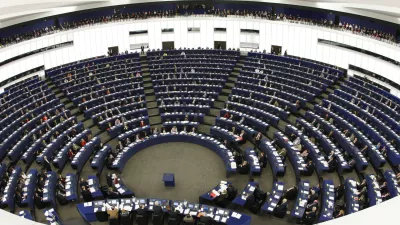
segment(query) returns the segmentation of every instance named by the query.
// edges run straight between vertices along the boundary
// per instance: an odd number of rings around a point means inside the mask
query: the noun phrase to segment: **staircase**
[[[243,65],[243,60],[244,60],[246,56],[242,55],[241,55],[238,62],[235,66],[228,78],[221,92],[218,97],[214,102],[214,106],[210,108],[210,114],[205,116],[204,120],[204,124],[200,124],[198,128],[198,132],[206,134],[209,135],[210,133],[210,129],[215,123],[215,121],[216,117],[220,116],[220,110],[224,108],[225,106],[225,102],[228,98],[228,97],[231,93],[236,81],[240,71]]]
[[[152,82],[151,76],[149,72],[147,57],[143,55],[141,55],[140,60],[141,65],[141,69],[143,80],[144,90],[145,94],[146,106],[148,110],[149,121],[151,126],[160,128],[162,124],[158,106],[156,99],[155,93]]]

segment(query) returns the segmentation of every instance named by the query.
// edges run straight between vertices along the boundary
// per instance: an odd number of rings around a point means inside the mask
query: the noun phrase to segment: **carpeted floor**
[[[216,153],[204,147],[198,145],[187,143],[168,143],[150,147],[136,154],[128,162],[125,166],[121,177],[127,187],[134,191],[137,197],[155,197],[167,199],[181,200],[185,199],[191,202],[198,202],[198,197],[207,192],[214,187],[222,180],[227,180],[232,181],[234,186],[240,191],[244,188],[249,180],[249,175],[234,175],[228,178],[225,177],[225,167],[224,163]],[[263,171],[262,175],[258,177],[254,177],[254,180],[260,183],[260,187],[265,191],[271,191],[272,187],[273,179],[270,167],[268,165]],[[253,219],[252,224],[256,225],[267,224],[289,224],[288,221],[268,216],[262,216],[254,215],[245,210],[245,214],[252,215]],[[166,172],[175,173],[176,187],[172,188],[165,187],[162,181],[162,175]]]

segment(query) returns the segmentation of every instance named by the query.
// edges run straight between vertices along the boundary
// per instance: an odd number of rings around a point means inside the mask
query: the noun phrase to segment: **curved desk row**
[[[217,153],[225,163],[226,167],[227,178],[231,174],[236,172],[236,164],[234,160],[233,156],[230,150],[228,149],[221,143],[215,139],[201,134],[173,134],[167,133],[165,134],[152,135],[145,139],[137,142],[131,143],[120,152],[112,164],[112,168],[116,169],[121,172],[126,162],[134,155],[138,152],[142,150],[152,146],[169,142],[185,142],[200,145],[210,149]]]
[[[183,112],[182,112],[174,112],[170,113],[161,113],[161,120],[162,122],[173,121],[183,121],[187,117],[189,121],[196,121],[202,123],[204,123],[204,114],[202,113]]]
[[[26,178],[23,190],[23,193],[22,193],[25,198],[23,199],[21,203],[25,205],[25,204],[28,205],[29,209],[32,210],[35,208],[34,202],[34,198],[36,187],[37,182],[38,178],[38,171],[35,169],[30,169],[27,175],[27,180]]]
[[[120,210],[124,209],[133,213],[139,208],[139,204],[144,205],[148,212],[152,212],[154,203],[157,200],[165,213],[167,207],[172,207],[178,210],[180,215],[185,215],[189,214],[193,216],[197,216],[199,212],[203,212],[212,217],[215,222],[219,222],[228,225],[251,225],[251,216],[212,206],[204,205],[205,204],[190,203],[183,201],[179,201],[160,199],[139,199],[134,197],[127,199],[115,199],[103,201],[86,202],[86,203],[77,204],[77,208],[83,219],[89,223],[99,221],[107,221],[108,218],[105,205],[114,206],[119,206]]]

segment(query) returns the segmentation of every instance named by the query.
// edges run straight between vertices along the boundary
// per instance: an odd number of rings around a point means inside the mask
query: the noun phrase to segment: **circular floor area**
[[[126,164],[121,176],[124,184],[134,192],[137,197],[154,197],[166,199],[181,200],[185,199],[189,201],[198,202],[198,196],[208,191],[216,185],[222,180],[226,180],[226,168],[222,159],[215,153],[209,149],[199,145],[188,143],[173,142],[175,143],[169,143],[156,145],[143,150],[133,156]],[[175,187],[165,187],[162,181],[162,177],[165,172],[175,173]]]

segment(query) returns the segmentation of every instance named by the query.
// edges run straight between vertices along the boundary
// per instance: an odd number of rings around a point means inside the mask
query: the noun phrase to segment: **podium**
[[[164,183],[165,186],[168,187],[175,187],[175,183],[174,174],[172,173],[164,173],[163,175],[163,179],[162,179]]]

